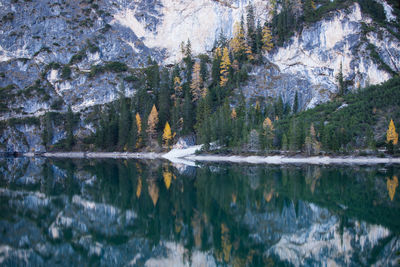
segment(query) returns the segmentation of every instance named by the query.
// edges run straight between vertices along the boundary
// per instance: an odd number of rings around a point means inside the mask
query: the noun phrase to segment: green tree
[[[188,134],[192,132],[193,128],[193,122],[194,124],[193,117],[193,113],[192,109],[193,107],[191,99],[189,92],[186,91],[184,99],[183,108],[183,134]]]
[[[160,91],[158,96],[159,118],[159,126],[165,125],[166,122],[170,120],[171,101],[171,93],[169,72],[167,68],[163,68],[161,75]],[[161,130],[163,129],[158,129]]]
[[[343,72],[342,63],[340,63],[340,68],[338,73],[336,77],[337,83],[338,81],[339,96],[343,96],[345,93],[345,87],[344,83]]]
[[[298,101],[299,103],[298,97],[298,93],[296,90],[293,106],[293,112],[294,114],[298,112],[299,110],[299,105]]]
[[[130,127],[130,117],[128,103],[127,99],[124,94],[124,89],[122,86],[121,89],[119,98],[119,102],[120,108],[119,106],[120,113],[119,111],[118,126],[118,144],[120,148],[124,148],[125,151],[126,149],[125,145],[128,143]]]
[[[53,137],[53,129],[51,115],[49,112],[46,112],[44,118],[43,137],[42,135],[43,144],[47,149],[51,144]]]

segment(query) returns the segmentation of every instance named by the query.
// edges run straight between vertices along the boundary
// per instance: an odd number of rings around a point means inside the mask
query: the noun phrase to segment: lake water
[[[205,164],[198,167],[174,166],[165,161],[109,160],[85,160],[30,158],[2,158],[0,162],[0,266],[104,265],[109,266],[329,266],[335,265],[344,266],[395,266],[400,258],[400,198],[397,192],[400,166],[311,166],[307,165],[285,166]]]

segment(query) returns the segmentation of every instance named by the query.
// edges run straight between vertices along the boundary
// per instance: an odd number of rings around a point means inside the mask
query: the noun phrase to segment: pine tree
[[[209,60],[210,60],[208,56],[201,56],[200,59],[200,75],[203,82],[203,83],[207,83],[209,76],[207,65],[208,62],[209,64]]]
[[[191,43],[189,39],[187,42],[185,53],[185,58],[183,59],[185,63],[186,67],[186,72],[185,70],[186,76],[186,78],[189,84],[191,83],[192,78],[192,74],[193,62],[192,58]]]
[[[175,134],[172,134],[170,126],[168,122],[166,122],[164,129],[162,138],[163,138],[165,144],[169,149],[170,145],[170,142],[173,138]]]
[[[192,132],[193,128],[193,120],[194,120],[193,116],[193,112],[192,108],[193,108],[192,102],[188,91],[186,91],[184,99],[183,108],[183,130],[182,128],[183,134],[188,134]]]
[[[169,72],[167,68],[163,68],[161,75],[161,78],[160,89],[158,97],[159,117],[160,126],[164,125],[166,122],[170,120],[170,111],[171,107],[170,98],[171,93],[170,82]]]
[[[398,133],[396,131],[394,123],[392,119],[391,120],[389,124],[386,136],[386,142],[388,143],[392,143],[393,145],[397,145],[398,141]]]
[[[46,148],[51,145],[51,144],[53,137],[53,129],[52,124],[51,117],[49,112],[46,112],[44,118],[44,125],[43,134],[42,141],[43,139],[43,144]]]
[[[367,140],[366,144],[367,142],[367,147],[370,149],[375,150],[376,148],[376,144],[373,131],[372,130],[370,126],[367,130]]]
[[[336,77],[338,84],[339,92],[339,96],[343,96],[345,92],[344,83],[343,72],[342,63],[340,63],[340,68],[338,73]]]
[[[304,13],[305,21],[308,22],[313,22],[315,17],[315,13],[314,11],[316,8],[315,2],[312,0],[305,0],[304,5]]]
[[[222,55],[221,48],[218,47],[214,52],[214,54],[212,64],[212,82],[213,86],[216,86],[220,84],[220,68]]]
[[[251,5],[249,5],[247,12],[247,38],[249,45],[250,49],[252,52],[256,52],[256,45],[255,41],[256,37],[256,31],[255,22],[254,7]]]
[[[122,87],[120,94],[119,102],[120,104],[120,113],[118,123],[118,143],[120,148],[124,147],[125,151],[127,147],[124,146],[128,143],[129,135],[129,129],[130,121],[128,107],[127,99],[125,98],[123,89]]]
[[[299,106],[298,96],[298,92],[296,90],[293,106],[293,112],[294,114],[298,112]]]
[[[260,22],[258,19],[257,23],[256,34],[256,38],[255,43],[256,41],[256,53],[259,54],[261,53],[263,44],[262,39],[263,35],[262,32],[262,28],[260,24]]]
[[[278,118],[282,118],[282,117],[284,113],[284,106],[282,97],[281,96],[277,99],[279,100],[275,103],[275,114]]]
[[[190,86],[193,99],[193,102],[195,102],[204,95],[203,88],[203,82],[200,73],[200,63],[197,62],[194,64],[192,78],[192,82]]]
[[[296,151],[298,148],[298,133],[297,128],[298,130],[298,124],[295,118],[291,119],[289,127],[289,149],[292,151]]]
[[[147,129],[146,133],[147,132],[150,140],[156,137],[157,131],[156,131],[158,124],[159,119],[158,118],[158,112],[155,106],[154,104],[148,118]]]
[[[273,47],[272,37],[270,28],[266,25],[265,25],[262,31],[262,42],[263,44],[262,49],[267,52],[271,51]]]
[[[281,146],[284,151],[288,150],[288,142],[286,134],[284,132],[282,139],[282,146]]]
[[[229,70],[231,63],[229,56],[229,52],[227,47],[225,47],[223,51],[222,62],[221,60],[220,70],[221,77],[220,75],[220,86],[224,88],[228,81]]]

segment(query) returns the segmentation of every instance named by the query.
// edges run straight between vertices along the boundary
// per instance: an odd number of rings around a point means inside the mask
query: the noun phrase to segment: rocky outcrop
[[[366,15],[361,12],[360,6],[356,3],[347,10],[334,11],[331,16],[305,28],[282,47],[277,48],[265,57],[271,62],[254,68],[250,75],[250,83],[243,88],[249,97],[263,96],[275,99],[281,95],[285,103],[293,103],[296,91],[299,95],[300,105],[304,108],[311,108],[320,103],[329,101],[338,91],[338,83],[336,78],[341,66],[347,90],[355,90],[369,85],[382,83],[392,77],[393,73],[400,71],[400,41],[386,29],[377,25]],[[375,49],[380,59],[374,58],[371,49]],[[375,31],[364,32],[367,27],[374,28]],[[388,65],[387,69],[382,65]]]

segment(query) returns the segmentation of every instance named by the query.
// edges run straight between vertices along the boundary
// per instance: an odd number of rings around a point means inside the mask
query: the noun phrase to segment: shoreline
[[[19,153],[24,157],[36,157],[59,158],[73,158],[77,159],[81,158],[96,159],[155,159],[164,159],[170,161],[171,163],[182,164],[192,166],[197,166],[196,162],[220,162],[235,163],[258,164],[278,165],[285,164],[304,164],[319,165],[342,164],[367,165],[384,164],[400,164],[400,158],[381,158],[372,156],[368,157],[350,156],[346,157],[342,156],[335,157],[325,156],[314,156],[310,157],[300,156],[247,156],[231,155],[195,154],[202,146],[194,146],[184,149],[173,149],[166,153],[144,152],[64,152],[47,152],[38,154],[33,152],[23,153]]]

